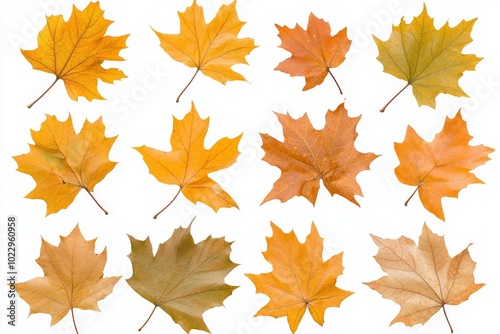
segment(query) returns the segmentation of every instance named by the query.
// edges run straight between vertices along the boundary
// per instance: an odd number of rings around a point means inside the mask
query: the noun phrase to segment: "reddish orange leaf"
[[[417,191],[424,207],[429,211],[444,221],[445,219],[441,201],[442,197],[457,197],[460,190],[473,183],[484,183],[469,171],[491,159],[487,155],[495,150],[484,145],[472,146],[467,145],[473,137],[469,135],[466,124],[459,111],[454,119],[447,118],[442,131],[436,135],[433,141],[429,143],[418,136],[414,129],[409,126],[403,143],[395,143],[395,150],[401,163],[395,170],[396,175],[402,183],[417,187],[405,204],[406,206],[411,198]]]
[[[316,200],[321,179],[332,196],[337,193],[357,205],[359,205],[353,195],[362,195],[361,189],[356,180],[357,174],[361,171],[369,169],[369,165],[378,156],[372,153],[361,153],[353,146],[357,136],[355,128],[361,117],[349,117],[343,103],[334,111],[327,111],[325,127],[320,130],[315,130],[306,114],[297,120],[293,119],[287,114],[276,114],[283,127],[284,143],[266,134],[261,134],[265,155],[263,160],[279,168],[282,174],[262,203],[275,199],[284,202],[295,196],[303,196],[314,205]]]
[[[345,55],[350,48],[351,42],[347,36],[347,28],[343,29],[333,36],[330,35],[331,29],[328,23],[311,13],[309,17],[308,25],[306,30],[297,25],[293,29],[283,26],[276,25],[279,31],[279,36],[282,41],[280,47],[292,53],[291,57],[281,62],[275,69],[289,74],[292,76],[305,76],[306,82],[303,91],[308,90],[322,83],[328,73],[333,79],[342,95],[342,91],[337,81],[333,75],[331,69],[339,66],[345,59]]]

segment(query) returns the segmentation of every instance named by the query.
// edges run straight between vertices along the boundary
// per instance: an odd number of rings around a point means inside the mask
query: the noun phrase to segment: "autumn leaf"
[[[77,225],[67,237],[60,237],[60,246],[54,246],[42,239],[40,256],[36,261],[43,270],[45,276],[35,278],[25,282],[17,283],[15,287],[20,297],[30,305],[30,315],[36,313],[48,313],[51,317],[51,326],[55,325],[71,311],[72,320],[77,334],[78,332],[74,315],[74,309],[101,311],[96,303],[111,293],[114,286],[122,276],[116,276],[103,278],[103,271],[107,257],[106,247],[99,255],[94,253],[96,239],[88,241],[84,239]]]
[[[70,115],[66,121],[60,123],[55,116],[50,116],[43,122],[39,131],[32,130],[31,134],[35,144],[31,144],[29,153],[13,157],[18,165],[18,171],[32,176],[36,183],[36,187],[26,197],[32,199],[43,199],[47,205],[46,216],[68,207],[83,188],[107,215],[108,213],[97,201],[92,193],[96,184],[100,182],[114,167],[116,163],[109,160],[108,155],[111,148],[117,137],[105,137],[105,128],[101,118],[92,123],[86,120],[79,134],[75,133]]]
[[[468,133],[466,123],[462,118],[460,110],[453,119],[447,118],[442,131],[436,135],[432,142],[427,142],[418,135],[412,127],[408,126],[404,142],[393,145],[401,164],[395,170],[396,175],[400,182],[417,187],[405,204],[405,206],[417,191],[424,207],[439,218],[444,221],[445,219],[441,201],[442,197],[457,197],[460,190],[473,183],[484,183],[469,171],[491,159],[487,155],[495,150],[483,145],[471,146],[467,144],[473,138]]]
[[[118,36],[105,36],[106,31],[113,21],[104,18],[102,10],[98,2],[91,2],[82,12],[73,6],[72,15],[66,23],[61,15],[47,17],[47,23],[38,36],[38,47],[33,50],[21,50],[26,59],[31,63],[34,69],[54,74],[56,76],[55,80],[41,96],[28,106],[29,109],[50,90],[59,80],[63,80],[69,97],[75,101],[81,95],[89,101],[93,99],[104,99],[97,90],[98,79],[110,84],[127,76],[120,70],[115,68],[102,68],[103,61],[120,61],[124,59],[118,54],[125,47],[128,35]]]
[[[271,263],[273,268],[272,272],[257,275],[253,274],[246,274],[256,286],[257,292],[268,295],[270,300],[264,307],[257,312],[256,316],[271,316],[276,318],[286,316],[291,332],[296,331],[307,308],[315,321],[322,326],[324,322],[324,315],[326,308],[335,306],[339,307],[342,301],[353,293],[336,287],[337,278],[343,273],[342,258],[342,253],[336,254],[324,262],[322,258],[323,248],[323,242],[313,222],[311,231],[303,245],[299,242],[294,232],[285,233],[272,223],[273,236],[266,239],[268,247],[264,255],[267,261]]]
[[[379,292],[385,298],[391,300],[401,305],[400,313],[392,320],[391,325],[397,322],[401,322],[409,326],[425,323],[442,308],[452,333],[454,333],[446,312],[445,305],[457,305],[467,300],[471,294],[480,289],[485,284],[475,284],[473,274],[476,264],[471,258],[467,248],[452,258],[449,255],[443,237],[436,235],[424,224],[418,247],[411,239],[403,236],[398,239],[385,239],[372,235],[373,240],[379,248],[378,254],[374,257],[387,275],[375,281],[365,283],[372,289]]]
[[[152,246],[149,237],[142,241],[136,239],[130,236],[132,250],[129,256],[133,267],[133,276],[126,281],[137,293],[154,305],[153,311],[139,331],[145,326],[155,311],[159,307],[171,316],[173,320],[187,332],[194,329],[210,332],[202,317],[203,312],[211,308],[223,305],[223,301],[229,296],[236,287],[225,284],[224,280],[228,273],[237,266],[230,259],[231,245],[222,238],[209,238],[195,244],[190,233],[191,224],[188,228],[180,228],[176,229],[170,239],[159,245],[157,252],[153,255]]]
[[[180,97],[189,86],[200,71],[211,78],[223,84],[230,80],[246,80],[242,75],[232,70],[232,66],[236,64],[248,64],[245,57],[256,47],[252,38],[237,38],[239,33],[245,22],[239,20],[236,9],[236,0],[228,5],[222,5],[213,20],[207,24],[204,17],[203,8],[197,5],[196,1],[182,13],[179,11],[180,29],[180,34],[163,34],[153,29],[159,38],[161,47],[175,60],[196,69],[192,78],[179,95],[175,102],[179,102]]]
[[[369,169],[369,165],[377,156],[372,153],[361,153],[353,146],[357,136],[355,128],[361,117],[349,117],[343,103],[334,111],[329,110],[326,115],[326,122],[324,128],[320,130],[314,129],[306,113],[298,119],[293,119],[287,114],[276,114],[283,127],[284,143],[266,134],[261,134],[265,154],[263,160],[281,169],[281,176],[274,184],[272,189],[262,203],[275,199],[284,202],[295,196],[303,196],[314,205],[321,180],[332,196],[338,194],[359,206],[353,195],[362,195],[360,187],[356,180],[357,174],[361,171]]]
[[[209,149],[205,149],[204,142],[209,126],[209,118],[201,119],[193,103],[192,102],[191,111],[181,120],[174,118],[173,131],[171,137],[171,152],[165,152],[145,146],[135,148],[142,156],[152,175],[160,182],[179,186],[179,190],[171,201],[153,217],[155,218],[169,206],[176,199],[180,192],[193,203],[199,201],[204,203],[216,211],[223,207],[239,207],[229,194],[224,191],[221,186],[208,176],[208,174],[231,166],[239,155],[238,147],[242,134],[232,139],[225,137],[219,140]]]
[[[461,22],[453,28],[447,23],[438,30],[434,27],[434,21],[427,13],[425,4],[422,13],[410,23],[405,23],[402,18],[399,26],[394,26],[388,41],[382,41],[376,37],[374,38],[379,50],[378,60],[383,64],[385,72],[408,82],[381,110],[382,113],[390,103],[403,91],[409,86],[412,86],[413,92],[419,106],[425,105],[435,108],[436,104],[435,100],[438,94],[442,93],[457,96],[467,96],[458,83],[464,71],[474,70],[476,65],[481,59],[471,54],[462,54],[462,49],[473,40],[470,35],[476,19]]]
[[[322,83],[328,74],[332,77],[342,95],[342,91],[337,81],[333,75],[331,69],[339,66],[345,59],[345,55],[350,48],[351,42],[347,36],[347,28],[342,29],[334,36],[330,35],[331,29],[328,23],[311,13],[309,17],[308,25],[306,30],[297,25],[293,29],[283,26],[276,25],[279,32],[279,36],[282,41],[280,47],[290,52],[293,55],[280,63],[275,69],[289,74],[293,76],[304,76],[306,80],[304,91],[312,88]]]

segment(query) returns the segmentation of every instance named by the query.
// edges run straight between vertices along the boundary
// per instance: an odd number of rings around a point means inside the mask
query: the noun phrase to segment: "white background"
[[[121,54],[127,60],[108,65],[122,69],[129,77],[112,85],[99,83],[99,90],[107,101],[70,100],[61,81],[31,109],[25,108],[53,82],[55,76],[34,70],[18,49],[35,49],[37,32],[43,27],[45,14],[70,15],[72,2],[68,0],[4,1],[0,15],[1,38],[0,141],[0,219],[5,220],[9,213],[19,217],[18,252],[19,278],[22,282],[43,274],[36,262],[42,238],[57,245],[60,235],[67,235],[78,222],[85,238],[97,238],[97,252],[107,246],[108,254],[105,276],[122,275],[112,294],[99,303],[102,312],[75,310],[80,333],[136,333],[154,307],[133,291],[123,279],[131,277],[129,234],[140,239],[150,236],[155,246],[169,238],[176,227],[186,226],[195,214],[192,230],[196,243],[210,235],[233,241],[231,259],[240,265],[227,276],[226,283],[240,287],[219,307],[204,312],[204,319],[213,334],[289,333],[286,318],[252,317],[268,298],[255,292],[255,287],[243,274],[267,272],[272,269],[262,256],[272,221],[288,233],[293,228],[303,243],[313,220],[324,240],[324,259],[344,251],[344,273],[337,281],[338,287],[355,292],[341,306],[327,309],[324,327],[318,326],[307,312],[296,333],[449,333],[443,312],[437,313],[427,324],[408,327],[400,323],[388,327],[400,307],[361,283],[377,279],[384,274],[372,257],[378,251],[369,234],[393,239],[405,234],[416,241],[425,221],[436,234],[444,235],[450,254],[455,255],[471,243],[470,252],[477,264],[475,280],[487,284],[462,305],[446,307],[456,333],[495,333],[498,329],[498,299],[500,295],[498,198],[500,158],[498,152],[491,153],[492,160],[474,171],[485,184],[470,185],[455,198],[442,199],[447,222],[441,221],[424,209],[416,196],[407,208],[402,205],[414,188],[399,183],[393,173],[398,161],[392,144],[402,141],[408,124],[428,141],[441,130],[446,116],[453,117],[460,107],[473,139],[471,143],[499,148],[500,58],[496,32],[500,31],[497,1],[427,0],[428,11],[438,28],[448,20],[453,26],[463,19],[479,17],[472,32],[473,42],[463,51],[484,57],[475,71],[466,72],[460,83],[470,99],[441,95],[437,99],[437,109],[418,106],[409,88],[382,114],[378,111],[405,83],[383,72],[371,34],[387,40],[393,25],[403,17],[410,18],[422,12],[422,1],[398,0],[390,1],[376,0],[339,1],[329,0],[240,0],[237,5],[240,20],[247,22],[239,37],[253,37],[258,47],[247,58],[249,65],[234,66],[249,82],[230,82],[225,86],[200,74],[178,104],[174,100],[195,71],[174,61],[160,48],[158,39],[150,27],[165,33],[177,33],[179,29],[177,11],[183,11],[192,1],[100,1],[106,17],[114,21],[107,35],[131,34]],[[315,207],[301,196],[284,203],[275,200],[259,206],[279,175],[279,170],[263,161],[259,132],[282,138],[281,129],[272,111],[291,114],[295,118],[307,112],[315,127],[323,128],[326,110],[335,108],[344,101],[351,117],[361,115],[356,146],[359,151],[380,154],[368,170],[357,175],[364,197],[357,197],[360,208],[338,195],[332,197],[322,185]],[[86,118],[93,122],[102,115],[107,127],[107,136],[118,136],[109,158],[120,163],[95,189],[94,195],[111,214],[105,216],[86,193],[81,192],[68,208],[45,218],[46,203],[23,198],[36,185],[30,176],[16,171],[17,165],[11,157],[29,152],[30,129],[38,130],[46,114],[55,115],[63,122],[70,112],[78,131]],[[151,217],[168,202],[177,191],[177,187],[160,183],[150,175],[139,153],[131,148],[144,145],[168,151],[173,115],[180,119],[189,111],[192,100],[202,117],[210,116],[210,127],[206,142],[207,148],[222,136],[234,137],[243,132],[238,162],[233,167],[213,175],[236,201],[241,209],[221,209],[217,214],[203,204],[193,205],[182,196],[155,221]],[[275,24],[305,27],[311,12],[330,23],[334,33],[347,26],[349,37],[354,40],[345,62],[333,72],[345,92],[342,97],[330,77],[313,89],[302,93],[304,79],[273,70],[290,53],[278,47],[280,41]],[[7,328],[5,315],[0,318],[8,333],[73,333],[70,315],[51,328],[49,314],[35,314],[28,318],[29,306],[19,298],[18,328]],[[167,314],[158,309],[142,333],[184,333]],[[200,0],[207,19],[211,21],[223,0]],[[2,227],[2,265],[5,269],[5,231]],[[4,312],[7,303],[5,287],[0,299]],[[88,1],[75,0],[75,5],[82,10]]]

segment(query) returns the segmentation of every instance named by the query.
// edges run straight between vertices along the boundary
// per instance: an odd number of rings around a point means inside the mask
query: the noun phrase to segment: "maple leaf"
[[[287,201],[294,196],[305,196],[314,206],[321,179],[332,196],[338,194],[359,206],[353,195],[362,195],[360,187],[355,179],[357,174],[361,171],[369,169],[369,164],[378,156],[372,153],[359,153],[354,146],[357,135],[355,128],[361,117],[349,117],[342,103],[335,111],[327,110],[325,127],[321,130],[314,129],[307,114],[296,120],[291,118],[288,114],[276,114],[283,127],[284,143],[266,134],[261,134],[265,155],[262,159],[279,168],[282,173],[280,177],[274,184],[272,189],[263,202],[278,198],[281,202]]]
[[[118,36],[104,36],[107,29],[113,22],[104,18],[103,13],[98,1],[90,4],[82,11],[78,10],[74,5],[71,16],[66,23],[61,15],[47,17],[47,23],[38,36],[38,47],[33,50],[21,50],[26,59],[31,63],[34,69],[55,74],[55,80],[41,96],[28,106],[29,109],[39,100],[55,85],[58,80],[63,80],[69,97],[75,101],[81,95],[89,101],[93,99],[104,99],[97,90],[98,79],[110,84],[127,76],[120,70],[115,68],[102,68],[103,61],[120,61],[124,59],[118,54],[125,47],[128,35]]]
[[[35,278],[25,282],[16,283],[15,287],[20,297],[30,305],[30,315],[36,313],[48,313],[51,317],[51,327],[57,323],[67,315],[70,310],[76,332],[78,333],[73,310],[76,309],[100,311],[97,302],[111,293],[114,286],[122,276],[116,276],[103,278],[103,271],[107,257],[106,247],[99,255],[94,253],[96,239],[88,241],[84,239],[77,225],[67,237],[60,237],[60,244],[56,247],[47,242],[43,238],[39,257],[36,261],[43,270],[45,276]]]
[[[466,122],[462,119],[460,110],[453,119],[447,118],[442,131],[436,135],[432,142],[427,142],[418,135],[412,127],[408,126],[405,138],[402,143],[394,143],[395,150],[400,161],[400,165],[394,169],[399,182],[417,187],[405,204],[405,206],[417,191],[424,207],[439,218],[444,221],[445,219],[441,201],[442,197],[457,197],[460,190],[473,183],[484,183],[469,171],[490,160],[488,154],[495,150],[484,145],[470,146],[467,144],[472,138],[467,131]]]
[[[187,199],[194,203],[198,201],[205,203],[217,212],[221,207],[238,207],[235,201],[222,189],[220,185],[210,178],[207,174],[232,166],[239,154],[238,147],[242,134],[232,139],[225,137],[218,140],[208,151],[204,146],[204,140],[209,127],[209,118],[201,119],[193,103],[190,112],[181,120],[174,118],[173,130],[171,137],[171,152],[165,152],[145,146],[135,148],[142,156],[152,175],[160,182],[179,186],[179,190],[171,201],[160,211],[154,216],[155,220],[176,198],[181,191]]]
[[[237,36],[245,22],[239,20],[236,9],[236,0],[228,5],[222,5],[213,20],[207,24],[204,17],[203,8],[197,5],[196,1],[182,13],[179,11],[180,29],[180,34],[163,34],[153,29],[159,38],[161,47],[175,60],[197,69],[192,78],[176,99],[177,103],[181,96],[189,86],[200,71],[211,78],[223,84],[230,80],[246,80],[242,75],[232,70],[232,66],[236,64],[248,64],[245,57],[256,47],[252,38],[238,38]]]
[[[105,128],[101,117],[92,124],[87,119],[78,135],[74,131],[71,114],[65,122],[58,121],[56,117],[47,115],[47,119],[43,122],[39,131],[31,130],[31,135],[35,143],[30,145],[29,153],[13,157],[18,165],[18,171],[32,176],[36,183],[36,187],[26,197],[32,199],[43,199],[47,205],[46,216],[68,207],[83,188],[107,215],[109,213],[100,205],[92,194],[95,185],[101,181],[114,167],[116,163],[109,160],[108,155],[111,148],[117,137],[105,137]]]
[[[281,62],[275,69],[289,74],[293,76],[304,76],[306,80],[304,91],[312,88],[322,83],[328,74],[332,77],[342,95],[342,91],[337,81],[330,70],[340,65],[345,59],[345,55],[350,48],[351,42],[347,37],[347,28],[342,29],[334,36],[330,36],[331,29],[328,23],[311,13],[309,17],[308,25],[306,30],[297,25],[293,29],[276,25],[279,32],[279,36],[282,41],[280,47],[292,53],[291,57]]]
[[[215,238],[209,237],[195,245],[190,232],[191,224],[189,227],[176,229],[170,239],[159,245],[157,252],[153,255],[152,246],[149,237],[145,240],[141,241],[129,236],[132,248],[130,258],[133,268],[133,276],[126,281],[137,293],[154,305],[153,311],[139,331],[146,325],[154,312],[159,307],[167,313],[188,333],[192,328],[210,332],[201,315],[208,309],[222,305],[223,301],[229,296],[236,287],[225,284],[224,279],[237,265],[230,260],[230,243],[221,238]]]
[[[374,257],[387,275],[375,281],[365,283],[372,289],[377,291],[385,298],[400,304],[401,308],[399,314],[392,320],[391,325],[397,322],[401,322],[409,326],[417,324],[423,324],[442,308],[452,333],[453,331],[445,309],[445,305],[457,305],[467,300],[471,294],[480,289],[485,284],[475,284],[473,274],[476,264],[471,258],[467,248],[452,258],[449,255],[443,237],[436,235],[424,224],[417,248],[413,240],[403,236],[395,240],[371,236],[379,248],[378,254]]]
[[[268,246],[267,251],[263,253],[266,260],[272,264],[273,268],[272,272],[258,275],[246,274],[256,286],[257,292],[268,295],[270,300],[264,307],[257,312],[256,316],[264,315],[276,317],[286,316],[291,331],[295,332],[307,308],[314,319],[321,327],[324,322],[324,315],[326,308],[340,305],[343,300],[352,294],[352,292],[343,290],[336,286],[337,277],[343,273],[342,258],[343,253],[336,254],[325,262],[322,260],[323,242],[313,222],[310,234],[307,237],[305,243],[301,244],[293,231],[287,234],[271,222],[273,236],[266,238]]]
[[[408,82],[381,110],[382,113],[390,103],[404,90],[411,85],[416,99],[419,106],[425,105],[435,108],[436,104],[435,99],[439,93],[451,94],[458,97],[467,95],[458,84],[458,81],[466,70],[474,70],[477,63],[482,59],[470,54],[462,54],[462,49],[472,41],[470,34],[476,19],[468,21],[462,21],[453,28],[447,23],[438,30],[434,26],[433,20],[427,13],[425,4],[422,13],[409,24],[405,23],[402,18],[399,25],[394,27],[388,41],[384,42],[374,36],[379,52],[378,60],[383,64],[385,72]]]

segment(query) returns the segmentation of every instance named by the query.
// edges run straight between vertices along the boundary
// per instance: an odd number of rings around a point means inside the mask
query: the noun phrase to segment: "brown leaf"
[[[321,179],[332,196],[338,194],[359,206],[353,195],[362,195],[360,187],[356,180],[357,174],[361,171],[369,169],[369,165],[378,156],[372,153],[361,153],[353,146],[357,136],[355,128],[361,117],[349,117],[343,103],[334,111],[327,111],[325,127],[320,130],[314,129],[307,115],[295,120],[288,115],[276,114],[283,127],[284,143],[266,134],[261,134],[265,155],[263,159],[281,170],[282,174],[262,203],[275,199],[284,202],[295,196],[305,196],[314,206]]]
[[[69,20],[65,22],[62,15],[51,16],[47,17],[47,24],[38,35],[38,47],[34,50],[21,50],[23,54],[32,65],[34,69],[54,74],[56,78],[50,87],[36,100],[27,107],[30,108],[53,87],[58,80],[63,80],[68,94],[75,101],[81,95],[88,100],[97,99],[104,99],[97,90],[98,79],[110,84],[127,76],[120,70],[115,68],[102,68],[103,61],[120,61],[124,59],[118,53],[125,47],[128,35],[118,36],[105,36],[106,31],[113,21],[108,20],[104,18],[102,10],[98,2],[91,2],[82,12],[73,5],[73,11]]]
[[[141,154],[151,173],[159,182],[176,185],[180,187],[178,192],[172,201],[153,218],[155,218],[170,205],[180,192],[193,203],[199,201],[204,203],[216,211],[223,207],[238,207],[235,201],[222,189],[220,185],[211,179],[207,174],[232,166],[239,154],[238,145],[242,135],[230,139],[226,137],[219,140],[209,149],[205,149],[204,142],[209,126],[209,119],[201,119],[193,103],[191,110],[181,121],[174,117],[173,131],[171,137],[171,152],[165,152],[145,146],[134,148]]]
[[[282,42],[281,47],[286,50],[291,52],[291,57],[281,62],[275,69],[289,74],[293,76],[304,76],[306,80],[304,91],[312,88],[322,83],[328,74],[333,78],[341,94],[342,91],[331,71],[331,69],[339,66],[345,59],[345,55],[350,48],[351,42],[347,36],[347,28],[343,29],[333,36],[330,35],[331,29],[328,23],[311,13],[309,17],[308,25],[306,30],[297,25],[293,29],[283,26],[276,25]]]
[[[409,326],[426,323],[430,318],[442,308],[444,312],[452,333],[454,333],[446,313],[445,305],[457,305],[467,300],[471,294],[480,289],[485,284],[475,284],[473,274],[476,264],[471,258],[467,248],[452,258],[449,256],[443,237],[436,235],[424,224],[418,247],[411,239],[403,236],[395,240],[371,236],[379,248],[378,254],[374,257],[387,275],[377,280],[365,284],[377,291],[385,298],[400,304],[401,308],[399,313],[390,324],[401,322]]]
[[[222,238],[215,238],[209,237],[195,245],[189,228],[179,228],[175,230],[171,238],[165,242],[160,244],[155,255],[153,255],[152,246],[149,238],[141,241],[129,236],[131,242],[132,250],[129,256],[133,267],[133,276],[126,281],[137,293],[154,305],[153,312],[159,307],[167,313],[187,332],[194,329],[209,331],[202,317],[203,313],[210,308],[220,306],[236,287],[225,284],[224,280],[228,273],[237,266],[230,259],[231,245]],[[139,330],[143,328],[150,318],[146,322]]]
[[[36,183],[36,187],[25,197],[33,199],[43,199],[47,205],[46,216],[66,208],[71,204],[78,193],[83,189],[87,192],[103,211],[107,214],[107,211],[102,208],[91,193],[96,185],[115,167],[116,163],[109,160],[108,155],[111,148],[117,137],[105,138],[105,128],[101,118],[92,123],[86,120],[80,132],[76,135],[70,115],[66,121],[60,123],[55,116],[50,116],[43,122],[39,131],[30,131],[36,145],[30,145],[30,153],[13,157],[18,164],[18,171],[31,175]]]
[[[424,207],[439,218],[445,220],[441,199],[445,197],[457,197],[460,190],[473,183],[484,183],[469,171],[490,160],[488,154],[495,150],[484,145],[468,146],[469,141],[474,137],[469,135],[466,124],[459,111],[453,120],[447,117],[442,131],[430,143],[423,140],[409,125],[404,141],[400,143],[395,143],[394,147],[400,161],[400,165],[395,170],[396,175],[401,182],[408,185],[412,185],[417,187],[405,204],[405,206],[417,190]]]
[[[326,308],[335,306],[339,307],[342,301],[353,293],[340,289],[336,285],[337,278],[343,273],[342,258],[342,253],[336,254],[325,262],[322,260],[323,242],[313,222],[311,231],[304,244],[299,243],[298,239],[293,231],[287,234],[272,223],[273,236],[267,238],[268,249],[264,254],[267,261],[271,263],[273,267],[272,272],[258,275],[246,274],[256,286],[257,292],[269,295],[270,301],[256,315],[279,317],[286,316],[292,333],[296,331],[305,312],[308,309],[314,320],[322,326],[324,322],[324,315]]]
[[[154,30],[160,40],[160,46],[175,60],[197,70],[191,80],[177,98],[177,102],[199,71],[223,84],[230,80],[246,80],[243,76],[231,69],[234,64],[247,64],[245,58],[255,47],[254,40],[250,38],[237,38],[239,33],[244,24],[238,17],[236,9],[236,0],[228,5],[222,5],[212,21],[207,24],[204,18],[203,8],[197,5],[195,0],[192,6],[188,7],[185,12],[179,13],[180,29],[180,34],[164,34]]]
[[[30,306],[30,315],[36,313],[47,313],[52,317],[51,326],[57,323],[66,316],[70,309],[75,324],[73,309],[78,308],[84,310],[100,311],[97,302],[111,293],[114,286],[121,276],[103,278],[103,271],[107,256],[106,248],[98,255],[94,254],[95,239],[88,241],[84,239],[78,226],[66,237],[61,237],[59,246],[53,246],[42,239],[42,244],[39,257],[36,261],[44,271],[44,276],[35,278],[28,281],[16,284],[16,290],[21,298],[25,300]]]

